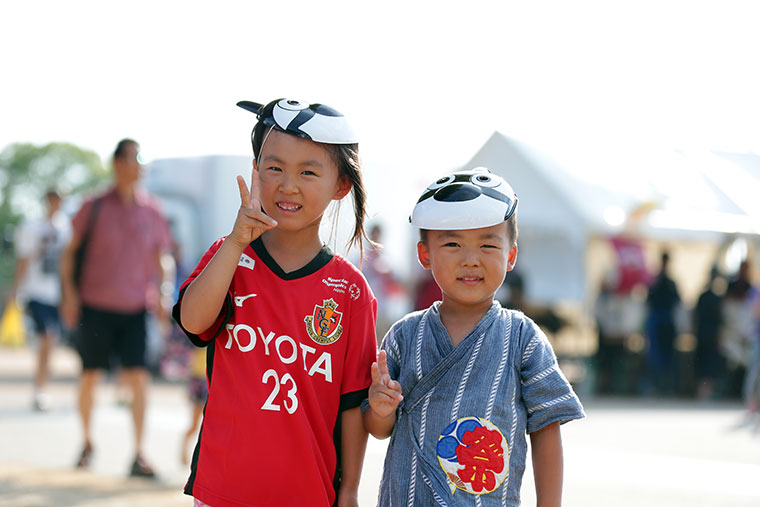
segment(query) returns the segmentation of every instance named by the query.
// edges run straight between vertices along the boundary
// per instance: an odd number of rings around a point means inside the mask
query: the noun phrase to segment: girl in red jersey
[[[243,178],[238,176],[241,205],[231,233],[212,245],[183,286],[173,315],[194,344],[207,347],[208,399],[185,493],[193,496],[200,506],[357,505],[358,485],[367,440],[359,407],[371,383],[370,370],[376,355],[375,325],[376,301],[361,272],[322,243],[318,230],[327,205],[352,193],[356,221],[349,247],[363,238],[366,197],[358,161],[358,143],[343,115],[326,106],[281,99],[265,105],[249,102],[237,103],[259,117],[252,134],[254,160],[250,189]]]

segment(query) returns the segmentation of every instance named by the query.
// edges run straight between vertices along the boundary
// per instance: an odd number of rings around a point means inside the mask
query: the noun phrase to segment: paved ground
[[[71,468],[81,444],[75,405],[76,360],[67,349],[57,349],[51,391],[53,406],[49,413],[35,413],[30,410],[32,355],[29,350],[0,349],[0,507],[77,506],[192,506],[191,500],[180,492],[188,471],[179,461],[181,434],[189,421],[189,409],[182,384],[158,383],[152,387],[148,416],[147,439],[148,455],[160,474],[159,482],[125,478],[132,458],[129,411],[117,403],[112,383],[102,386],[95,415],[97,450],[91,471],[83,472]],[[742,414],[739,404],[627,400],[585,400],[589,418],[562,427],[565,452],[565,507],[632,506],[746,507],[760,505],[760,432],[752,428],[735,428]],[[370,439],[360,493],[361,505],[374,506],[386,443]],[[531,473],[526,473],[523,491],[524,505],[535,505]]]

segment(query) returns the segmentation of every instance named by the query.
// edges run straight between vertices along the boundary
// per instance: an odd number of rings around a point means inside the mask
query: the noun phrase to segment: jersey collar
[[[272,272],[280,278],[284,280],[293,280],[305,277],[318,271],[329,263],[333,259],[334,255],[331,249],[324,244],[322,248],[312,260],[303,267],[291,272],[287,273],[279,266],[269,253],[260,237],[249,244],[257,255]]]

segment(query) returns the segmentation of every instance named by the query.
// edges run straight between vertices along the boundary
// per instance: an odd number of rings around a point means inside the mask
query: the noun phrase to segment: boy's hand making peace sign
[[[402,390],[402,386],[390,377],[387,362],[387,356],[385,351],[381,350],[378,355],[378,360],[372,364],[371,371],[372,379],[372,383],[369,389],[368,399],[370,406],[375,414],[382,418],[388,417],[394,414],[399,404],[403,399]]]
[[[241,203],[233,229],[228,237],[238,246],[243,249],[264,232],[277,226],[277,222],[262,211],[260,196],[260,184],[258,174],[258,170],[254,167],[252,171],[250,192],[243,176],[237,176],[237,181],[240,193]]]

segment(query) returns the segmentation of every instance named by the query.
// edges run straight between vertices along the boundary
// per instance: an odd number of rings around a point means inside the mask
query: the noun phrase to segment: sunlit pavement
[[[89,472],[72,469],[82,442],[75,405],[77,360],[69,350],[60,347],[55,354],[54,377],[50,390],[51,410],[42,414],[31,410],[31,375],[34,360],[32,351],[0,349],[0,506],[191,506],[192,500],[180,492],[188,471],[180,462],[180,441],[189,419],[189,406],[182,383],[157,382],[152,385],[147,420],[146,453],[160,476],[158,482],[126,478],[133,455],[131,427],[127,408],[118,404],[112,381],[100,386],[94,418],[96,452]],[[760,506],[760,432],[751,427],[735,428],[742,415],[740,404],[610,399],[586,401],[588,418],[562,426],[565,455],[564,505],[572,507],[617,506]],[[374,505],[386,443],[370,438],[360,494],[361,505]],[[528,470],[524,479],[523,505],[535,505],[532,476]]]

